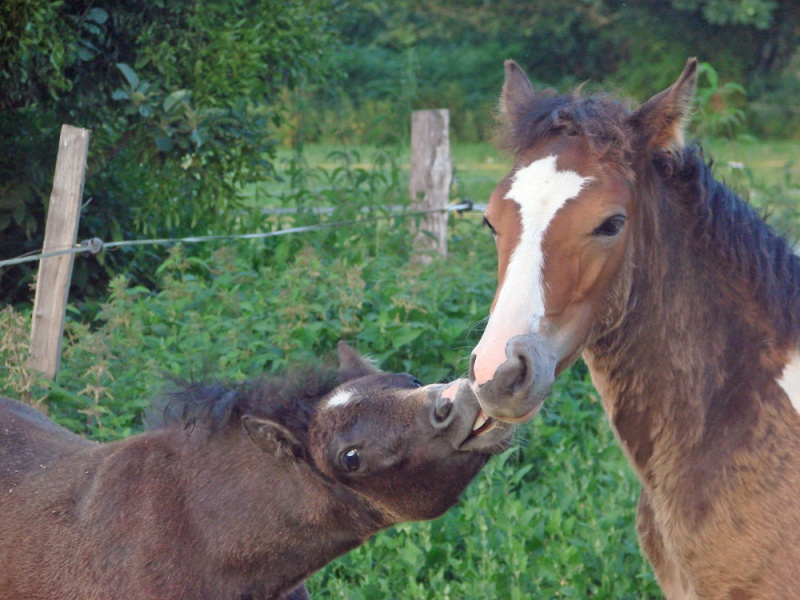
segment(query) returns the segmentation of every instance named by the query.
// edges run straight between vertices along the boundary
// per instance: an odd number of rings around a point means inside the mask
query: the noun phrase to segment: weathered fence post
[[[84,182],[90,131],[63,124],[61,131],[52,191],[47,215],[43,253],[71,248],[76,242]],[[59,367],[66,306],[73,264],[74,253],[41,259],[37,278],[31,332],[31,367],[41,372],[49,379],[54,379]]]
[[[447,109],[414,111],[412,115],[410,189],[412,210],[444,209],[448,203],[452,174],[452,166],[449,139],[449,113]],[[413,245],[418,253],[417,260],[424,264],[431,262],[431,250],[437,251],[444,257],[447,252],[447,229],[448,213],[443,211],[426,213],[419,218],[419,228],[414,227],[415,240]]]

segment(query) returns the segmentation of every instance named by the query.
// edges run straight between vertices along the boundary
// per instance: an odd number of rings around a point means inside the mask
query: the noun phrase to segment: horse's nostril
[[[530,349],[523,339],[515,339],[511,348],[511,355],[506,373],[506,385],[515,393],[527,390],[533,385],[536,374],[535,359]]]
[[[527,387],[530,383],[531,377],[528,375],[532,373],[532,366],[530,357],[526,354],[520,354],[516,356],[519,361],[519,372],[516,380],[514,383],[516,389],[521,389]]]
[[[436,424],[444,424],[451,415],[453,406],[453,402],[445,398],[439,397],[436,401],[434,409],[434,420]]]

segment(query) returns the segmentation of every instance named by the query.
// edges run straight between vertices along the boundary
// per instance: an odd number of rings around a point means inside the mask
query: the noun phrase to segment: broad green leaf
[[[122,73],[131,88],[135,90],[139,88],[140,81],[137,75],[131,67],[124,63],[117,63],[117,67]]]
[[[180,103],[187,100],[189,98],[190,94],[189,90],[181,89],[182,90],[177,90],[169,94],[165,99],[163,103],[163,108],[165,112],[170,112],[174,108]]]

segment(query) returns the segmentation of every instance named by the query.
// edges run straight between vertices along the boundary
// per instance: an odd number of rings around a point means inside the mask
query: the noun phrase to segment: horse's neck
[[[610,420],[630,458],[645,480],[655,462],[673,469],[675,461],[689,460],[694,450],[700,453],[723,440],[717,436],[745,436],[761,414],[764,402],[776,403],[777,383],[788,354],[794,350],[797,336],[776,326],[775,305],[765,305],[759,290],[731,252],[718,252],[708,245],[719,240],[705,240],[688,232],[685,214],[678,210],[664,210],[656,227],[658,237],[638,246],[647,249],[647,256],[638,256],[627,313],[618,328],[591,345],[584,354]],[[671,449],[680,448],[682,455]]]

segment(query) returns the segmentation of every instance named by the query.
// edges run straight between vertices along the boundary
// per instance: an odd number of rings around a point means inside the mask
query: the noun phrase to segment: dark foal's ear
[[[360,355],[343,341],[338,342],[339,372],[343,379],[348,380],[357,378],[373,374],[380,373],[380,370],[375,367],[370,361]]]
[[[500,112],[513,127],[527,109],[535,96],[532,86],[527,76],[520,66],[512,60],[506,60],[504,64],[505,78],[500,99]]]
[[[673,151],[680,150],[684,145],[684,133],[692,114],[692,103],[695,91],[697,76],[697,58],[689,58],[681,75],[675,83],[640,106],[630,117],[631,122],[640,134],[647,150],[655,151],[660,150]]]
[[[263,451],[274,456],[302,457],[303,453],[302,445],[292,432],[282,425],[274,421],[249,415],[245,415],[242,419],[243,424],[252,442]]]

